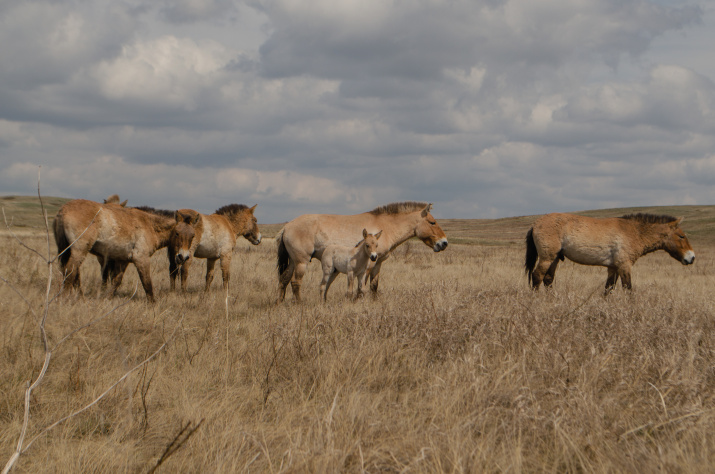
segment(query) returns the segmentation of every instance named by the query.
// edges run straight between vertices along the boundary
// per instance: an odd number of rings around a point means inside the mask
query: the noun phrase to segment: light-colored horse
[[[224,289],[228,289],[230,278],[230,267],[233,252],[238,236],[242,236],[255,245],[259,245],[262,239],[254,213],[256,206],[249,207],[239,204],[231,204],[218,209],[214,214],[206,215],[190,209],[181,209],[176,212],[177,225],[175,234],[172,238],[169,247],[170,273],[170,280],[171,290],[175,289],[175,281],[178,269],[180,268],[182,290],[186,291],[189,268],[193,258],[207,258],[207,267],[205,291],[209,290],[214,274],[215,262],[220,260]],[[187,226],[193,228],[193,235],[187,230],[183,230]]]
[[[547,286],[552,285],[559,260],[566,258],[581,264],[607,267],[606,293],[610,292],[620,277],[623,288],[631,289],[631,268],[640,256],[662,249],[685,265],[693,264],[695,257],[694,251],[680,225],[682,218],[644,214],[632,214],[617,218],[597,218],[561,213],[553,213],[538,218],[526,235],[526,246],[525,269],[533,288],[537,289],[542,282]]]
[[[55,239],[60,255],[60,266],[65,275],[65,287],[81,291],[80,278],[80,266],[88,253],[101,257],[102,261],[105,266],[111,262],[114,267],[112,274],[112,284],[111,295],[115,294],[128,264],[134,263],[149,301],[154,301],[152,282],[150,272],[151,257],[156,250],[168,245],[171,233],[176,225],[176,220],[165,216],[132,208],[125,208],[115,204],[103,204],[81,199],[65,203],[58,212],[53,225]]]
[[[286,224],[279,232],[276,238],[278,249],[279,301],[284,301],[287,284],[291,284],[295,300],[301,302],[300,289],[302,280],[308,263],[314,258],[321,260],[325,248],[329,245],[351,245],[354,241],[355,236],[365,229],[372,233],[382,230],[381,246],[384,250],[370,271],[371,289],[375,293],[378,287],[380,267],[396,247],[412,237],[417,237],[436,252],[444,250],[447,246],[448,242],[445,234],[430,212],[432,204],[417,202],[401,202],[378,207],[371,211],[354,215],[308,214],[300,216]]]
[[[347,274],[347,297],[352,296],[355,276],[358,280],[357,296],[361,296],[366,273],[370,268],[369,264],[377,261],[379,253],[379,245],[378,241],[383,231],[372,234],[363,229],[363,239],[354,246],[348,246],[328,245],[323,252],[322,260],[323,278],[321,282],[321,295],[323,300],[327,300],[327,293],[334,279],[341,273]]]

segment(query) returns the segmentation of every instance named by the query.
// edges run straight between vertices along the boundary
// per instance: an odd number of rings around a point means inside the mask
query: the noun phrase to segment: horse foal
[[[358,277],[358,296],[362,295],[362,288],[371,263],[377,262],[378,256],[378,241],[383,231],[372,234],[363,229],[363,240],[353,247],[334,245],[329,245],[325,248],[322,259],[323,278],[321,282],[321,293],[323,300],[327,301],[327,293],[330,286],[339,273],[347,274],[348,287],[347,294],[348,298],[353,295],[354,278]]]

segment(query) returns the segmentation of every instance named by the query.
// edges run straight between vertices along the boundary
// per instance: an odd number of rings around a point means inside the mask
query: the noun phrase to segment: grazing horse
[[[412,237],[417,237],[436,252],[444,250],[448,243],[446,236],[430,212],[433,205],[419,202],[401,202],[378,207],[368,212],[352,215],[310,214],[302,215],[287,223],[279,232],[276,238],[278,248],[279,302],[284,300],[287,284],[291,284],[294,296],[297,302],[301,302],[300,289],[302,280],[308,263],[314,258],[321,260],[325,249],[328,245],[351,245],[357,235],[363,228],[372,233],[383,230],[380,246],[385,249],[370,271],[371,287],[373,293],[377,291],[381,265],[395,248]]]
[[[323,278],[321,284],[321,296],[325,302],[329,288],[336,277],[341,273],[346,274],[348,282],[347,297],[352,296],[355,276],[358,280],[358,291],[357,296],[361,296],[366,273],[369,269],[370,262],[376,262],[378,258],[378,241],[383,231],[372,234],[363,229],[363,239],[354,246],[348,246],[330,245],[325,248],[322,260]]]
[[[115,204],[103,204],[81,199],[77,199],[64,204],[58,212],[53,225],[54,235],[60,257],[60,266],[65,275],[65,286],[71,290],[75,289],[81,292],[79,268],[88,253],[101,257],[104,266],[103,275],[108,264],[113,266],[111,274],[112,285],[111,294],[115,294],[128,264],[134,263],[149,301],[154,301],[150,269],[151,257],[155,251],[168,245],[171,233],[176,226],[176,220],[168,217],[134,208],[125,208]]]
[[[262,239],[254,213],[256,206],[250,207],[240,204],[231,204],[218,209],[214,214],[208,215],[202,214],[190,209],[181,209],[176,212],[177,226],[169,246],[170,274],[171,290],[175,289],[175,281],[178,267],[180,267],[182,291],[186,291],[187,285],[188,271],[193,258],[207,258],[207,265],[205,291],[209,290],[213,277],[216,260],[220,260],[224,289],[228,289],[230,278],[230,268],[233,250],[238,236],[242,236],[255,245],[259,245]],[[193,228],[193,235],[187,230],[182,230],[188,227]]]
[[[696,256],[684,232],[680,227],[681,218],[646,214],[632,214],[617,218],[597,218],[561,213],[551,213],[538,218],[526,236],[526,247],[525,270],[534,289],[538,289],[543,280],[545,287],[552,284],[559,260],[567,258],[579,264],[603,266],[608,267],[608,276],[606,282],[606,294],[612,290],[620,276],[623,288],[631,289],[631,268],[640,256],[662,249],[685,265],[692,264]]]

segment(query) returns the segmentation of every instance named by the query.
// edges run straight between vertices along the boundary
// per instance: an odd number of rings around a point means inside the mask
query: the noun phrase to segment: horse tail
[[[528,276],[529,283],[533,282],[532,281],[532,275],[538,258],[538,254],[536,246],[534,241],[533,234],[533,227],[527,232],[525,241],[526,245],[525,264],[525,272]]]
[[[60,264],[63,270],[66,266],[70,257],[70,251],[68,250],[70,243],[65,231],[63,223],[62,215],[58,213],[53,223],[53,231],[58,251]]]
[[[284,231],[283,227],[276,236],[277,248],[278,252],[277,261],[277,265],[279,278],[289,266],[290,257],[284,242],[283,237]]]

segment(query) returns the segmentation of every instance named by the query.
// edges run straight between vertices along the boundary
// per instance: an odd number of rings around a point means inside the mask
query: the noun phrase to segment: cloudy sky
[[[227,203],[257,204],[259,222],[280,222],[311,212],[356,213],[396,200],[433,201],[435,217],[487,218],[624,206],[715,204],[715,0],[101,0],[0,0],[0,194],[35,194],[39,165],[43,194],[97,200],[116,192],[132,204],[168,208],[192,208],[208,213]]]

